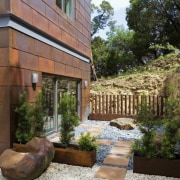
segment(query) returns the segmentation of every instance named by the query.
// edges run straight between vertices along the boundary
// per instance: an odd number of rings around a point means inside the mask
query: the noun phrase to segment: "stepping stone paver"
[[[133,142],[131,141],[119,141],[115,142],[114,146],[128,147],[130,148],[132,146]]]
[[[108,155],[105,159],[103,163],[104,164],[112,165],[119,166],[128,166],[129,160],[130,159],[125,157],[127,156],[120,156],[112,155]]]
[[[98,145],[108,145],[106,146],[111,145],[112,141],[113,140],[107,140],[101,139],[97,139],[97,141],[96,141]]]
[[[127,170],[123,168],[112,167],[102,166],[101,166],[98,171],[97,171],[95,176],[96,178],[100,178],[112,180],[124,180],[126,173]]]
[[[127,169],[129,162],[129,158],[126,157],[128,154],[130,150],[130,145],[131,147],[132,142],[118,141],[114,143],[114,145],[105,159],[104,158],[103,166],[100,166],[98,171],[96,172],[95,177],[95,178],[99,178],[111,180],[124,180],[126,175]],[[103,140],[104,142],[108,141],[109,142],[108,140]],[[112,145],[112,142],[111,143]]]
[[[88,128],[94,128],[99,129],[97,128],[105,129],[107,127],[103,125],[97,125],[85,124],[83,123],[78,126],[82,127],[90,129]]]
[[[109,153],[111,154],[115,154],[118,155],[116,154],[121,155],[128,155],[128,154],[130,150],[130,148],[127,148],[114,146],[114,148],[113,146]]]
[[[102,130],[103,129],[91,128],[93,129],[89,129],[88,132],[91,132],[89,133],[93,136],[98,136]]]

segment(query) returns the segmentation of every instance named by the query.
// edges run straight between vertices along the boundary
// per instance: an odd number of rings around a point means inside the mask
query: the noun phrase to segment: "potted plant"
[[[55,149],[55,151],[54,162],[63,163],[73,165],[92,167],[96,160],[96,152],[94,144],[94,139],[90,138],[89,134],[87,135],[81,135],[79,142],[80,142],[80,146],[77,144],[72,144],[71,141],[74,136],[74,129],[79,123],[79,118],[77,113],[75,109],[75,100],[73,96],[68,93],[64,93],[60,100],[58,110],[60,112],[61,116],[60,137],[60,142],[58,143],[54,143]],[[92,142],[89,146],[89,150],[88,152],[86,148],[85,150],[83,144],[85,143],[84,138],[89,138],[88,140]],[[86,146],[88,145],[87,143]]]
[[[165,113],[162,119],[156,120],[152,112],[152,108],[146,103],[146,99],[145,95],[139,108],[137,116],[136,121],[142,134],[142,138],[135,141],[132,147],[132,152],[134,153],[134,157],[133,172],[146,174],[166,176],[175,177],[180,177],[180,172],[178,168],[180,165],[180,161],[179,134],[178,134],[180,126],[179,112],[180,98],[173,98],[172,94],[166,99],[165,108]],[[164,128],[163,134],[159,135],[156,131],[156,128],[159,123]]]
[[[44,117],[46,113],[46,111],[44,108],[44,99],[43,95],[41,91],[39,91],[35,97],[35,100],[34,104],[28,103],[27,100],[27,93],[25,92],[22,93],[19,98],[19,105],[15,110],[16,114],[17,112],[18,120],[18,125],[16,131],[16,137],[18,144],[24,144],[31,140],[34,137],[45,137],[44,124]],[[14,143],[13,146],[17,146],[17,143]]]

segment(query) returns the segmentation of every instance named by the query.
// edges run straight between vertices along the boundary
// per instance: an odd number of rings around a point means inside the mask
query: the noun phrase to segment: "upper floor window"
[[[72,19],[74,19],[74,12],[75,4],[75,0],[56,0],[56,3],[59,8],[65,13],[66,13],[66,15],[70,17]]]

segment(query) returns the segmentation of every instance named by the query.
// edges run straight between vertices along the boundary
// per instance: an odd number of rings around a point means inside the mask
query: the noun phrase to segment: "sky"
[[[129,0],[105,0],[108,1],[110,3],[114,10],[114,13],[113,20],[116,20],[117,21],[116,25],[123,25],[126,29],[127,27],[127,23],[125,19],[126,15],[126,8],[129,7]],[[109,29],[107,28],[104,30],[100,30],[98,35],[102,37],[102,38],[106,38],[106,31]],[[91,0],[91,3],[96,4],[94,5],[99,6],[101,4],[102,0]]]

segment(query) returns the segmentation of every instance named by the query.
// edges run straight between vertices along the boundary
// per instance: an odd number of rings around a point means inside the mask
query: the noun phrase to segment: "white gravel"
[[[35,180],[102,180],[94,177],[100,165],[102,165],[104,158],[106,157],[112,146],[112,145],[109,146],[100,146],[100,148],[97,152],[97,163],[91,168],[61,164],[57,163],[51,163],[47,170],[38,178]],[[109,125],[109,122],[103,121],[90,121],[88,120],[84,122],[83,123],[99,125],[105,125],[106,127],[102,132],[100,135],[100,139],[107,139],[112,140],[113,144],[116,141],[131,141],[135,139],[141,138],[141,134],[137,128],[136,129],[127,131],[128,130],[120,130],[116,128]],[[132,168],[132,157],[131,159],[125,179],[126,180],[175,180],[179,179],[180,180],[180,178],[173,178],[161,176],[148,175],[140,174],[133,173]],[[81,127],[76,127],[75,132],[75,137],[79,137],[79,135],[83,132],[87,131],[87,128]],[[7,180],[6,178],[2,176],[1,171],[0,172],[0,180]],[[106,179],[101,179],[104,180]]]
[[[133,173],[133,170],[128,170],[126,174],[125,180],[180,180],[180,178],[167,177],[163,176],[147,175],[135,173]]]
[[[97,171],[99,167],[100,166],[95,165],[91,168],[87,168],[78,166],[74,166],[62,164],[56,163],[51,163],[51,164],[47,170],[38,178],[36,180],[71,180],[101,180],[98,178],[94,178],[94,176]]]

